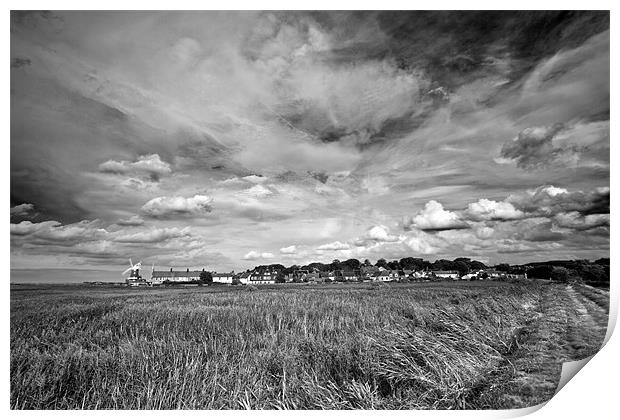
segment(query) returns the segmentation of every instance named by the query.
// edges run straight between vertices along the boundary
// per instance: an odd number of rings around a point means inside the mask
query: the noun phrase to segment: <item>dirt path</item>
[[[532,309],[532,316],[520,333],[517,350],[506,356],[507,362],[500,375],[501,380],[497,381],[504,384],[497,389],[496,394],[499,405],[507,408],[528,407],[545,402],[552,398],[557,388],[563,363],[569,361],[579,360],[593,355],[601,348],[606,333],[609,302],[609,293],[585,286],[579,285],[550,284],[542,288],[537,304]]]
[[[571,298],[574,315],[573,322],[568,325],[566,344],[566,357],[570,360],[579,360],[593,355],[602,345],[606,331],[608,319],[608,313],[604,308],[584,295],[580,285],[580,291],[576,291],[574,287],[570,285],[566,287],[566,293]]]

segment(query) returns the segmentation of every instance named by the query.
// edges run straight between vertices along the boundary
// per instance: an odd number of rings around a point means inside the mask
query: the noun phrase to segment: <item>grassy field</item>
[[[599,350],[606,330],[609,293],[593,288],[533,281],[518,283],[480,282],[460,283],[319,285],[282,285],[253,288],[242,287],[162,288],[138,289],[72,286],[11,286],[11,409],[118,409],[354,409],[509,408],[531,406],[548,400],[554,394],[563,362],[585,357]]]

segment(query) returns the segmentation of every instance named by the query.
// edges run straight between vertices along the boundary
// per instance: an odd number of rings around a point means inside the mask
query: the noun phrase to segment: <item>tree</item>
[[[479,261],[473,260],[469,262],[469,264],[470,270],[474,271],[481,270],[486,268],[486,265]]]
[[[434,270],[444,271],[448,270],[455,270],[455,263],[452,261],[444,259],[438,259],[440,260],[436,260],[431,266],[431,269]]]
[[[496,266],[496,270],[502,272],[506,272],[506,273],[510,271],[510,265],[505,263],[501,263]]]
[[[454,264],[454,269],[458,271],[460,276],[462,276],[468,273],[469,272],[469,268],[467,264],[463,261],[455,261]]]
[[[527,277],[531,279],[552,279],[553,266],[544,264],[542,265],[537,265],[527,270]]]
[[[363,263],[363,266],[370,266],[372,265],[369,259],[365,259]]]
[[[376,267],[380,267],[387,268],[387,263],[385,259],[381,258],[375,264]]]
[[[285,283],[286,279],[285,280],[285,276],[283,272],[278,272],[276,276],[275,282],[278,283]]]
[[[579,273],[583,280],[587,283],[595,285],[609,285],[609,265],[605,266],[597,264],[590,264],[582,267]]]
[[[334,259],[330,265],[329,264],[330,270],[342,270],[343,266],[343,264],[338,259]]]
[[[569,270],[564,267],[553,267],[551,279],[562,282],[568,282],[569,276]]]
[[[199,279],[200,284],[205,284],[205,283],[210,285],[213,282],[212,275],[210,272],[206,272],[204,268],[203,269],[200,274]]]
[[[356,259],[349,259],[345,261],[341,264],[348,270],[359,270],[359,269],[361,265],[360,261]]]
[[[429,267],[430,263],[426,261],[421,258],[405,257],[399,261],[401,268],[405,270],[413,270],[417,271],[422,270]]]
[[[389,261],[391,262],[387,263],[388,268],[392,270],[400,270],[401,268],[399,261],[393,260],[395,261]]]

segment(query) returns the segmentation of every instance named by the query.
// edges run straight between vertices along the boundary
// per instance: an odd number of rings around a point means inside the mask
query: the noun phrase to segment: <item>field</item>
[[[548,400],[555,392],[563,361],[585,358],[599,350],[606,330],[609,292],[584,286],[532,281],[508,283],[490,282],[469,283],[296,285],[132,289],[107,287],[13,285],[11,289],[11,408],[16,409],[285,409],[428,409],[435,408],[472,409],[528,407]]]

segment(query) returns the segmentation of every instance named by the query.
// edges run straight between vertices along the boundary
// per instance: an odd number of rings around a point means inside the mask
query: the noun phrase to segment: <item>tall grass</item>
[[[318,409],[348,409],[457,408],[470,407],[472,398],[479,399],[490,376],[506,363],[515,345],[515,334],[530,320],[541,295],[541,285],[488,285],[448,287],[426,285],[371,287],[365,285],[330,287],[259,288],[251,293],[239,288],[177,290],[169,289],[129,290],[97,289],[73,289],[60,293],[13,291],[11,306],[11,408],[18,409],[120,408],[125,409],[253,409],[265,408]]]

